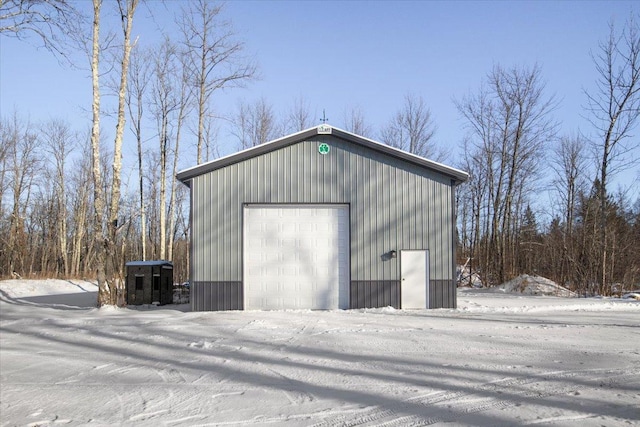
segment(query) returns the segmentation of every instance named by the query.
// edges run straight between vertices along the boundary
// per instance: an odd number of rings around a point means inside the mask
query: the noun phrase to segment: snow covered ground
[[[118,425],[167,426],[221,425],[370,426],[444,425],[509,426],[517,425],[618,426],[640,425],[640,302],[634,300],[569,298],[460,291],[457,310],[392,310],[245,312],[188,312],[188,306],[95,309],[96,286],[84,281],[0,281],[0,426]]]

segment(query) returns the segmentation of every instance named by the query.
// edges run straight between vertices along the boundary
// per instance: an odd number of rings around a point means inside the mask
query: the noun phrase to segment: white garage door
[[[348,309],[349,269],[349,213],[347,205],[253,205],[244,208],[244,277],[245,309]]]

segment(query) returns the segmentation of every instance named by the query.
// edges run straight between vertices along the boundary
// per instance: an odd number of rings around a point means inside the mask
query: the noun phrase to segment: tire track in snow
[[[593,382],[604,381],[610,386],[619,382],[621,378],[628,382],[630,367],[616,369],[593,369],[547,372],[531,377],[521,377],[503,378],[468,387],[472,390],[461,391],[442,391],[414,397],[398,402],[397,409],[382,409],[378,407],[368,407],[357,413],[341,414],[328,420],[313,424],[313,427],[336,426],[352,427],[370,425],[390,427],[403,426],[425,426],[456,420],[456,414],[468,414],[479,413],[494,409],[503,409],[520,405],[518,399],[534,398],[539,399],[581,390],[591,386],[584,384],[552,384],[559,379],[566,379],[589,374],[588,379]],[[432,410],[439,409],[448,413],[440,416],[428,417],[425,410],[425,417],[418,415],[405,415],[408,405],[418,405]],[[536,384],[546,384],[541,391],[533,388],[519,389],[512,388]],[[481,396],[489,392],[494,395],[488,396]],[[640,376],[639,372],[630,376]],[[505,398],[497,397],[504,394]],[[599,374],[596,378],[592,374]],[[500,392],[506,388],[505,393]]]
[[[564,421],[574,421],[597,417],[599,415],[590,413],[588,414],[573,416],[563,416],[551,417],[542,419],[538,419],[531,421],[523,423],[523,425],[530,425],[543,424],[556,423]]]
[[[381,410],[377,407],[368,407],[356,412],[351,410],[346,415],[338,412],[338,415],[330,417],[330,420],[324,420],[311,426],[312,427],[334,426],[349,427],[353,427],[367,424],[371,422],[376,421],[383,418],[395,416],[396,412],[389,409]]]
[[[514,379],[507,382],[503,381],[495,381],[481,385],[477,389],[484,392],[488,391],[499,392],[485,387],[489,385],[497,385],[520,386],[540,384],[546,384],[542,390],[533,389],[509,390],[503,394],[509,394],[509,400],[501,399],[495,396],[488,396],[475,399],[475,404],[468,406],[469,400],[461,399],[451,402],[449,408],[453,409],[457,406],[462,406],[456,412],[467,414],[478,413],[493,409],[502,409],[521,405],[516,398],[533,398],[540,399],[585,389],[591,386],[584,384],[569,384],[565,383],[557,384],[557,379],[565,379],[587,374],[592,374],[600,372],[600,376],[589,376],[588,379],[593,382],[604,381],[610,386],[617,383],[622,379],[628,380],[629,376],[628,368],[624,369],[592,369],[572,371],[559,371],[547,373],[538,378],[526,378]],[[452,421],[451,417],[446,417],[435,422]],[[474,393],[468,393],[471,397]],[[432,423],[419,425],[428,425]]]
[[[311,402],[315,400],[315,397],[311,394],[303,391],[297,386],[296,381],[272,368],[268,368],[268,370],[284,380],[291,386],[289,390],[282,389],[282,391],[292,405],[299,405],[306,402]],[[292,397],[291,393],[295,393],[295,396]]]
[[[157,374],[159,375],[163,382],[174,384],[177,383],[185,383],[187,382],[182,373],[177,370],[173,368],[160,368],[156,370]]]

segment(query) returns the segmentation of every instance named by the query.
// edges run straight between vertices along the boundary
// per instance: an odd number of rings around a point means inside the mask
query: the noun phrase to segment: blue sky
[[[229,1],[224,13],[259,64],[262,79],[220,95],[214,101],[216,110],[224,115],[233,111],[239,100],[252,101],[264,96],[281,115],[291,107],[295,99],[303,96],[320,120],[324,108],[330,124],[342,128],[344,110],[359,106],[370,125],[376,130],[384,125],[402,105],[406,93],[422,96],[431,110],[438,129],[435,136],[437,143],[457,148],[464,134],[464,125],[452,101],[479,89],[482,81],[495,63],[504,67],[540,65],[548,96],[556,95],[560,107],[554,112],[564,135],[580,129],[587,134],[592,131],[582,114],[586,100],[582,90],[593,88],[596,75],[589,53],[608,35],[610,19],[621,26],[633,11],[633,2],[598,1],[562,2],[541,1],[487,2],[356,2],[279,2]],[[47,52],[28,43],[2,37],[0,41],[0,111],[4,117],[15,109],[35,122],[56,118],[66,119],[79,129],[89,128],[90,84],[88,72],[63,66]],[[173,15],[180,5],[178,1],[150,1],[139,9],[133,26],[140,43],[151,45],[156,42],[161,31],[170,32]],[[222,155],[235,150],[235,140],[223,127],[219,134]],[[125,140],[125,156],[134,154],[132,137],[129,149]],[[102,21],[114,20],[106,14]]]

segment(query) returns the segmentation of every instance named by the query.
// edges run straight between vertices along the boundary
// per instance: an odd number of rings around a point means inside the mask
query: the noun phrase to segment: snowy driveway
[[[495,426],[529,425],[621,426],[640,425],[640,302],[459,293],[459,310],[403,311],[388,309],[346,311],[244,312],[189,313],[181,306],[140,309],[88,308],[95,300],[95,286],[85,282],[43,281],[0,281],[0,426],[71,425],[126,425],[159,426],[231,425],[351,426],[462,425]]]

